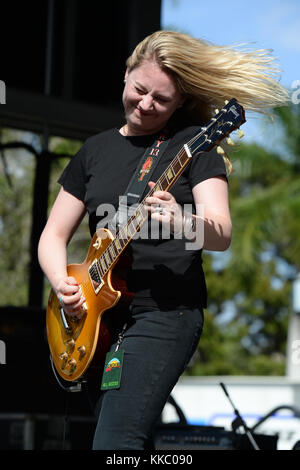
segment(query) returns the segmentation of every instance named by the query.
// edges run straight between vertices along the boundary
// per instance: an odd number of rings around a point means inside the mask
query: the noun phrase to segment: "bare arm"
[[[59,297],[63,296],[66,307],[70,306],[70,313],[76,313],[76,308],[80,306],[83,302],[75,279],[67,276],[67,246],[73,234],[79,225],[84,216],[86,209],[84,203],[66,191],[62,188],[59,193],[50,213],[47,223],[40,238],[38,249],[38,256],[40,265],[53,288]]]
[[[197,211],[197,219],[204,223],[204,241],[203,248],[212,251],[225,251],[230,246],[232,230],[232,226],[228,201],[228,185],[226,181],[223,177],[213,177],[215,178],[210,178],[196,185],[193,189],[193,195]]]
[[[193,195],[196,208],[196,215],[194,216],[185,213],[183,218],[182,210],[174,198],[169,192],[159,191],[154,192],[153,196],[146,199],[147,207],[153,219],[159,220],[163,223],[168,224],[172,232],[180,234],[189,235],[188,239],[194,239],[193,243],[195,248],[202,248],[213,251],[224,251],[230,246],[232,227],[228,201],[228,188],[227,181],[222,177],[212,177],[196,185],[193,189]],[[188,230],[186,226],[186,222],[189,217],[190,221],[194,217],[196,224],[196,233],[187,234]],[[162,213],[156,210],[157,204],[164,209]],[[149,187],[151,188],[156,184],[153,182],[149,182]]]

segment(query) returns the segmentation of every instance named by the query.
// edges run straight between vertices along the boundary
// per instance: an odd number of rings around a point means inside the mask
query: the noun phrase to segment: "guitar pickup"
[[[98,262],[96,258],[91,264],[88,270],[89,275],[95,294],[98,294],[104,284],[104,282],[101,277],[98,266]]]

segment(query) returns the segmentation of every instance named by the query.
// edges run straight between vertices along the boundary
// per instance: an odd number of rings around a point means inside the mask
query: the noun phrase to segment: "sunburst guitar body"
[[[68,275],[74,277],[78,283],[83,295],[86,300],[83,309],[83,316],[79,319],[66,315],[53,289],[50,293],[46,315],[47,336],[51,355],[55,367],[60,376],[67,381],[77,380],[85,374],[90,366],[93,358],[99,363],[103,362],[106,353],[109,349],[111,340],[111,332],[103,314],[108,310],[116,306],[122,295],[122,302],[118,305],[127,306],[131,303],[132,294],[127,291],[126,287],[125,274],[128,267],[126,256],[121,257],[116,264],[104,274],[102,274],[99,260],[113,239],[113,235],[108,229],[100,229],[94,236],[91,242],[86,259],[82,264],[72,264],[67,267]]]

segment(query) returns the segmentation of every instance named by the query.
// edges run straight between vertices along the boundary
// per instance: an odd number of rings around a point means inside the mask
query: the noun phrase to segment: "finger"
[[[78,292],[72,295],[63,295],[61,301],[62,299],[63,304],[69,307],[75,308],[74,307],[80,300],[82,296],[81,292]]]
[[[174,199],[172,195],[168,192],[164,191],[155,191],[153,194],[153,196],[158,198],[164,201],[168,201],[169,202],[173,200]]]
[[[83,303],[84,305],[85,300],[82,296],[79,300],[79,301],[72,305],[68,307],[71,311],[76,312],[80,312],[82,309]]]
[[[172,200],[173,198],[173,197],[169,192],[158,190],[153,193],[153,195],[160,197],[165,200]],[[156,183],[155,183],[151,181],[147,183],[151,190],[152,189],[155,187]]]
[[[74,294],[80,290],[79,285],[75,278],[71,276],[70,276],[65,279],[65,283],[63,287],[63,290],[66,295],[70,294],[68,295]]]
[[[80,286],[70,285],[65,284],[61,286],[60,292],[64,295],[73,295],[79,292],[79,287]]]
[[[146,198],[146,203],[151,204],[159,204],[161,203],[161,199],[157,197],[153,196],[150,196]]]
[[[62,295],[70,295],[75,293],[79,290],[79,286],[75,279],[71,277],[68,277],[61,280],[55,289],[58,296],[59,297]]]
[[[66,283],[70,285],[77,285],[78,287],[78,283],[74,277],[70,276],[68,276],[65,280]]]
[[[152,182],[154,181],[150,181],[149,180],[148,185],[150,188],[151,190],[155,185],[157,183]]]
[[[154,204],[147,207],[149,213],[154,214],[162,215],[162,216],[172,213],[166,205],[164,207],[162,204],[156,205],[158,204]]]

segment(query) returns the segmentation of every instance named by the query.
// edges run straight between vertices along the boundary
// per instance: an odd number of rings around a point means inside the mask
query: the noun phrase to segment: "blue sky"
[[[169,28],[188,33],[195,37],[202,38],[220,45],[232,45],[244,43],[250,43],[253,48],[262,48],[273,49],[273,55],[277,58],[282,70],[281,77],[281,83],[290,89],[295,81],[300,79],[300,0],[225,0],[204,1],[200,0],[162,0],[162,28]],[[248,122],[243,127],[247,139],[260,141],[266,138],[265,132],[270,133],[261,126],[256,125],[257,118],[249,117]]]

